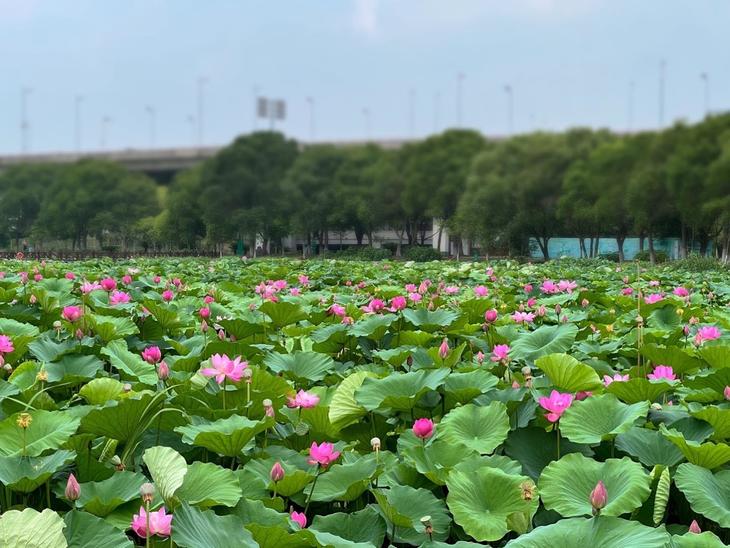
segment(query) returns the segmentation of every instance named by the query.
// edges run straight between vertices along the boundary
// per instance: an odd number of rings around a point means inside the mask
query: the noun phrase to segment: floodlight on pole
[[[508,135],[512,135],[514,128],[514,122],[513,118],[514,114],[514,97],[513,90],[512,86],[508,84],[504,86],[504,90],[507,95],[508,103],[508,108],[507,112],[508,118]]]

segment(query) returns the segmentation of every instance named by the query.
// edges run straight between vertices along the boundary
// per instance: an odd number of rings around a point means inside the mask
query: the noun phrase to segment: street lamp
[[[30,146],[30,125],[27,112],[28,108],[28,99],[32,91],[32,88],[26,87],[22,87],[21,92],[21,122],[20,126],[21,130],[21,148],[22,154],[26,154],[29,150]]]
[[[709,115],[710,111],[709,80],[709,75],[706,71],[700,74],[700,78],[703,80],[704,86],[704,104],[705,116]]]

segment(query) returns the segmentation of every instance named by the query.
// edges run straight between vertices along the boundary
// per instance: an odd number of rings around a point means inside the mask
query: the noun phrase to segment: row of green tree
[[[258,240],[269,253],[281,249],[286,235],[297,234],[307,243],[316,241],[327,246],[330,233],[353,231],[359,243],[371,243],[378,229],[392,230],[400,244],[422,244],[429,236],[439,241],[448,234],[457,251],[466,239],[492,254],[527,254],[532,241],[548,259],[548,242],[557,235],[578,237],[583,255],[596,256],[599,238],[615,238],[621,257],[627,237],[638,236],[653,258],[655,237],[679,236],[681,256],[693,248],[709,253],[711,242],[724,259],[730,255],[730,115],[716,115],[694,125],[679,123],[663,131],[618,135],[605,130],[575,129],[560,133],[533,133],[490,142],[472,130],[453,130],[389,151],[374,145],[343,147],[320,145],[304,147],[276,132],[259,132],[242,136],[205,163],[177,175],[169,188],[109,162],[83,161],[69,166],[25,165],[6,170],[0,177],[0,234],[6,246],[20,247],[24,241],[84,248],[92,236],[99,245],[138,246],[172,249],[215,248],[243,239],[249,246]],[[432,219],[440,219],[436,233],[432,233]]]

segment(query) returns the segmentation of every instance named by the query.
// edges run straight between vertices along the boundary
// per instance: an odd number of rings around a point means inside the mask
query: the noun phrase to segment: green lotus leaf
[[[628,431],[639,418],[646,417],[649,407],[648,402],[641,402],[631,405],[622,404],[613,394],[604,394],[590,397],[580,401],[574,401],[570,407],[566,410],[560,420],[560,429],[563,436],[576,443],[596,444],[613,438],[617,435]]]
[[[178,489],[182,485],[188,469],[185,459],[176,451],[169,447],[156,446],[150,448],[145,451],[142,457],[149,471],[157,492],[163,499],[168,506],[172,506],[173,502],[173,497]]]
[[[211,510],[202,510],[184,503],[175,511],[172,532],[172,541],[181,548],[200,548],[205,547],[228,548],[258,548],[258,544],[253,539],[251,533],[244,528],[243,520],[234,515],[218,516]]]
[[[117,341],[139,332],[138,328],[132,320],[128,317],[116,317],[107,315],[87,314],[85,317],[93,330],[104,342]]]
[[[535,360],[535,364],[541,369],[550,380],[552,384],[556,389],[570,392],[587,391],[594,390],[602,386],[602,384],[597,374],[593,368],[580,362],[571,356],[564,354],[549,354]]]
[[[74,451],[61,450],[46,456],[37,457],[5,456],[0,456],[0,482],[13,491],[25,493],[30,493],[50,479],[52,475],[71,462],[75,457]]]
[[[315,352],[298,352],[290,354],[269,353],[263,362],[269,369],[277,373],[284,373],[300,381],[316,381],[324,379],[327,374],[331,372],[335,364],[334,360],[329,356]]]
[[[616,517],[601,516],[593,519],[579,518],[563,519],[551,525],[538,527],[531,532],[509,542],[506,548],[585,548],[589,547],[612,548],[653,548],[668,547],[671,538],[662,527],[658,528],[648,527],[636,521],[627,520]]]
[[[195,462],[188,466],[181,486],[176,493],[177,498],[190,504],[205,508],[220,505],[230,507],[236,506],[242,495],[240,484],[234,472],[213,463]]]
[[[655,488],[654,505],[652,519],[655,526],[658,526],[663,520],[669,500],[671,483],[671,476],[668,468],[664,468],[661,472]],[[656,467],[652,472],[652,476],[655,477],[661,467]]]
[[[221,455],[231,457],[238,457],[245,446],[257,434],[265,430],[269,424],[265,421],[253,421],[238,415],[233,415],[227,418],[211,421],[197,417],[192,417],[191,425],[175,427],[175,431],[181,434],[183,443],[203,447]]]
[[[386,530],[386,524],[382,517],[371,507],[369,506],[362,510],[351,513],[334,513],[327,515],[314,515],[310,530],[329,533],[356,543],[365,543],[377,547],[382,546]]]
[[[48,364],[44,367],[48,377],[48,382],[69,382],[78,383],[95,377],[98,372],[102,370],[103,366],[103,362],[93,355],[82,355],[80,356],[64,356],[60,361]]]
[[[672,390],[672,385],[667,382],[652,382],[644,378],[633,378],[628,381],[622,382],[612,382],[606,389],[608,392],[613,394],[625,403],[632,404],[645,401],[652,403],[656,401],[661,395]]]
[[[485,407],[469,404],[457,408],[448,413],[437,427],[436,435],[443,438],[446,442],[456,446],[463,445],[482,454],[490,454],[505,440],[510,429],[509,419],[506,405],[498,401],[494,401]]]
[[[676,470],[674,480],[677,487],[686,497],[693,511],[717,523],[722,527],[726,528],[730,527],[730,470],[723,470],[714,474],[708,469],[689,463],[682,463]]]
[[[437,498],[432,492],[422,488],[417,489],[406,485],[395,485],[387,489],[375,489],[371,491],[377,500],[379,512],[388,523],[391,530],[395,526],[395,537],[394,542],[403,542],[411,544],[419,544],[425,537],[424,526],[420,521],[423,516],[430,516],[433,528],[433,538],[437,540],[444,540],[448,537],[451,520],[443,500]]]
[[[253,500],[249,498],[242,497],[233,509],[233,513],[242,519],[244,524],[254,523],[264,525],[286,525],[291,517],[287,514],[281,513],[272,508],[266,507],[264,500]],[[275,503],[275,501],[270,502]]]
[[[554,510],[565,517],[592,515],[592,509],[590,501],[590,494],[599,481],[603,481],[608,495],[606,506],[601,510],[601,515],[616,516],[632,511],[641,506],[651,493],[651,478],[645,472],[642,466],[627,457],[599,462],[576,453],[572,453],[548,465],[543,471],[539,480],[540,495],[546,508]]]
[[[508,474],[497,468],[485,467],[470,471],[454,470],[449,476],[447,483],[448,490],[447,503],[456,523],[460,525],[466,533],[478,541],[487,542],[499,540],[511,530],[517,529],[516,524],[522,521],[526,524],[530,523],[537,509],[539,502],[532,480],[523,476]],[[523,516],[523,520],[515,519],[517,516]],[[526,532],[520,529],[519,533]]]
[[[552,354],[566,352],[572,345],[578,333],[578,328],[575,324],[569,323],[568,324],[552,325],[544,325],[531,332],[519,335],[517,339],[511,343],[511,349],[510,354],[513,359],[519,359],[535,361],[539,358]]]
[[[29,425],[25,430],[18,425],[19,412],[0,422],[0,456],[38,456],[49,450],[55,450],[59,448],[75,433],[81,421],[67,412],[37,410],[28,412],[31,418]]]
[[[109,358],[111,365],[128,376],[146,385],[155,385],[158,379],[155,367],[144,360],[139,354],[135,354],[129,351],[125,340],[121,339],[115,339],[108,343],[105,347],[101,349],[101,353]]]
[[[703,443],[686,439],[685,436],[674,428],[669,429],[662,423],[660,426],[660,431],[666,438],[677,446],[688,461],[693,464],[709,469],[715,469],[730,461],[730,448],[727,444],[707,442]]]
[[[692,416],[708,423],[713,427],[714,431],[712,435],[712,439],[718,441],[723,441],[730,438],[730,408],[722,408],[715,406],[708,406],[696,411],[692,411]]]
[[[367,414],[367,410],[356,401],[355,396],[355,392],[362,384],[366,377],[375,377],[375,373],[364,371],[358,371],[345,378],[336,388],[330,401],[329,410],[329,420],[334,428],[341,429],[355,423],[363,416]]]
[[[80,496],[76,503],[76,508],[82,508],[98,517],[105,517],[118,507],[125,503],[140,497],[140,486],[149,481],[143,474],[126,471],[116,473],[106,480],[95,482],[87,482],[80,484]]]
[[[676,346],[664,347],[651,343],[641,346],[641,354],[647,358],[655,365],[662,365],[671,366],[677,375],[682,375],[688,372],[699,369],[703,366],[702,361],[692,355],[687,351]]]
[[[447,378],[444,384],[444,391],[452,398],[460,403],[468,403],[479,395],[487,393],[496,387],[498,383],[497,377],[484,370],[479,369],[469,372],[461,373],[457,372],[451,373]]]
[[[366,378],[360,388],[355,391],[355,397],[358,403],[369,411],[376,409],[391,409],[403,411],[412,409],[424,393],[430,390],[436,390],[449,375],[449,370],[444,368],[432,370],[422,370],[406,373],[394,373],[384,378]]]
[[[423,444],[422,440],[418,438],[409,430],[400,435],[398,441],[398,454],[410,465],[416,468],[419,473],[425,475],[429,480],[438,485],[445,485],[448,475],[453,468],[466,460],[469,455],[474,454],[473,450],[457,450],[440,436],[427,444]]]
[[[556,432],[547,432],[542,428],[528,427],[511,431],[505,443],[505,454],[521,463],[524,474],[529,476],[536,482],[544,468],[551,462],[559,459]],[[589,447],[573,443],[561,437],[560,444],[560,454],[564,455],[569,453],[580,452],[588,456],[593,454]]]
[[[174,305],[164,304],[158,301],[149,299],[145,299],[143,305],[157,322],[163,330],[168,329],[173,329],[179,327],[181,323],[178,313]]]
[[[274,327],[279,328],[296,323],[307,318],[307,314],[301,306],[294,303],[283,301],[276,302],[268,301],[260,305],[258,309],[269,317],[272,321]]]
[[[41,513],[31,508],[27,508],[22,511],[14,510],[6,511],[0,518],[0,546],[8,547],[39,548],[66,548],[68,545],[63,533],[64,521],[57,513],[49,509],[44,509]]]
[[[714,369],[721,369],[730,368],[730,346],[722,345],[715,346],[706,346],[701,349],[700,353],[703,359]]]
[[[648,467],[659,465],[670,467],[676,465],[684,459],[682,452],[673,443],[668,440],[658,431],[640,427],[633,427],[627,431],[617,436],[615,442],[616,448],[638,459],[643,464]]]
[[[307,529],[297,530],[293,532],[283,526],[272,525],[268,526],[255,523],[248,523],[245,528],[251,533],[258,548],[277,548],[281,547],[304,548],[313,548],[321,546],[313,532]],[[328,544],[324,548],[337,548]]]
[[[663,331],[672,331],[679,328],[681,321],[680,317],[676,314],[676,307],[673,305],[667,305],[656,309],[650,313],[647,322],[648,329]]]
[[[78,392],[81,397],[85,399],[88,404],[93,405],[103,405],[108,401],[118,399],[124,392],[124,385],[119,380],[106,377],[104,378],[97,378],[90,381],[83,386]]]
[[[439,309],[431,311],[424,308],[419,308],[415,309],[407,308],[402,313],[405,319],[414,326],[428,332],[432,332],[449,326],[459,317],[459,313],[443,309]]]
[[[377,468],[375,458],[368,457],[361,458],[352,463],[336,464],[328,468],[326,472],[321,473],[315,485],[309,484],[304,490],[305,495],[309,496],[313,488],[312,501],[329,502],[334,500],[347,501],[352,501],[356,499],[367,490]]]
[[[691,378],[685,378],[683,384],[687,387],[696,390],[712,389],[717,395],[717,400],[723,397],[724,388],[730,384],[730,366],[729,368],[715,369],[716,370],[703,371],[695,375]]]
[[[672,536],[672,548],[724,548],[728,545],[723,542],[713,533],[708,531],[705,531],[698,534],[692,533],[687,533],[683,535],[676,535]]]
[[[364,318],[359,320],[351,326],[350,331],[351,335],[358,337],[365,337],[374,340],[380,340],[384,335],[388,328],[398,317],[394,314],[386,314],[380,315],[376,314],[374,315],[369,315]]]
[[[123,532],[106,521],[87,512],[74,510],[66,513],[64,517],[65,528],[64,533],[69,548],[133,548],[133,544]]]
[[[163,400],[146,393],[138,397],[125,398],[118,401],[111,400],[103,407],[91,410],[81,421],[80,431],[92,433],[117,440],[121,443],[125,443],[139,434],[140,430],[145,428],[147,423],[161,407]]]

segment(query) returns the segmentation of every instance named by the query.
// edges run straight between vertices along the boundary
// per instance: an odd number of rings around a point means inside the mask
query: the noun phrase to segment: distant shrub
[[[669,256],[666,251],[657,250],[655,253],[657,263],[663,263],[669,261]],[[650,259],[649,251],[648,250],[637,252],[634,258],[635,260],[644,261],[649,261]]]
[[[378,261],[392,258],[392,254],[391,250],[383,248],[376,248],[368,246],[352,246],[345,250],[336,252],[335,256],[339,259],[349,260]]]
[[[692,254],[685,259],[679,260],[675,263],[676,267],[689,271],[697,272],[712,271],[719,271],[726,270],[727,266],[714,257],[708,256],[704,256],[697,254]]]
[[[443,257],[440,252],[432,247],[426,246],[410,246],[405,250],[404,257],[406,260],[420,262],[426,262],[435,260],[439,260]]]
[[[599,258],[612,262],[619,262],[619,256],[618,252],[606,252],[608,253],[603,253],[599,255]]]

